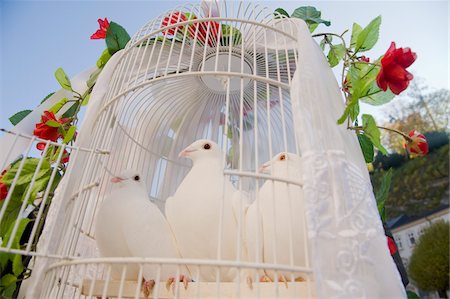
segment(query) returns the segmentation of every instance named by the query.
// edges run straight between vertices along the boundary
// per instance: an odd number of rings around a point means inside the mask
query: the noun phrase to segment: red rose
[[[61,159],[61,163],[65,164],[65,163],[69,162],[70,155],[68,151],[64,149],[63,155]]]
[[[99,19],[98,18],[98,22],[100,27],[95,33],[91,35],[90,39],[105,39],[106,37],[106,33],[109,26],[109,22],[105,16],[105,20]]]
[[[419,132],[415,130],[411,130],[408,135],[412,140],[411,143],[407,141],[404,145],[405,148],[411,153],[419,155],[425,155],[427,154],[429,149],[427,141],[424,135]]]
[[[8,189],[7,185],[2,182],[1,183],[2,176],[0,176],[0,200],[2,200],[6,198],[8,193]]]
[[[174,12],[170,15],[164,18],[162,22],[161,28],[163,28],[170,25],[176,24],[180,22],[183,22],[187,20],[185,15],[181,12],[177,11],[178,12]],[[175,34],[175,30],[178,28],[178,32],[179,34],[183,33],[180,31],[184,28],[183,26],[179,26],[179,27],[175,27],[162,32],[165,36],[166,34],[170,35],[174,35]]]
[[[394,240],[390,237],[387,237],[387,242],[389,250],[391,255],[394,255],[397,251],[397,247]]]
[[[203,43],[204,44],[209,44],[207,45],[212,46],[216,45],[218,40],[220,28],[220,24],[214,21],[205,21],[207,22],[194,23],[192,27],[189,27],[189,31],[191,35],[192,38],[196,37],[195,36],[196,31],[197,33],[197,40]],[[206,40],[208,36],[208,40],[206,42]],[[209,33],[208,30],[208,26],[209,28]],[[198,30],[197,32],[197,28],[198,26]]]
[[[376,78],[377,84],[383,91],[386,91],[388,87],[394,94],[398,95],[408,87],[409,81],[413,79],[413,75],[406,70],[416,59],[417,55],[408,48],[396,48],[395,42],[392,42],[390,47],[381,60],[381,68],[379,73]]]
[[[53,112],[45,111],[41,118],[42,122],[37,124],[35,129],[33,133],[36,136],[43,139],[48,140],[55,142],[61,136],[57,127],[51,127],[47,125],[46,124],[47,121],[52,120],[60,123],[63,124],[69,121],[71,119],[60,119],[58,120],[55,116]],[[37,143],[37,148],[41,150],[45,147],[45,144],[41,143]]]

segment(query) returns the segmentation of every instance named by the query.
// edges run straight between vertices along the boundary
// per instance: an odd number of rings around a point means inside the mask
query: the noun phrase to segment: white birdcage
[[[250,297],[317,298],[401,298],[405,296],[401,281],[389,254],[364,161],[355,134],[335,124],[344,106],[336,81],[320,49],[312,39],[304,22],[278,15],[254,2],[205,2],[180,6],[163,14],[140,29],[123,50],[116,53],[105,66],[94,89],[75,146],[69,147],[14,132],[6,132],[8,147],[2,156],[4,165],[22,153],[18,173],[36,142],[47,142],[46,150],[62,147],[55,161],[60,161],[65,146],[70,149],[71,155],[67,172],[55,193],[37,249],[31,246],[35,233],[31,233],[26,248],[15,248],[12,241],[1,243],[0,251],[33,257],[31,279],[26,285],[28,298],[141,298],[143,266],[153,265],[158,273],[151,296],[162,298]],[[141,173],[150,199],[163,213],[166,199],[173,195],[191,167],[189,160],[177,156],[181,150],[198,139],[209,139],[220,145],[224,165],[223,174],[241,193],[237,201],[235,259],[224,259],[223,224],[222,210],[216,211],[220,220],[210,239],[197,240],[205,243],[217,241],[217,258],[185,257],[102,257],[97,248],[95,232],[96,214],[102,201],[112,192],[110,178],[125,169],[133,169]],[[301,155],[301,161],[287,177],[261,173],[259,167],[280,152]],[[265,222],[258,201],[263,183],[272,181],[287,188],[287,199],[273,189],[270,221]],[[161,270],[171,265],[177,266],[173,277],[178,281],[185,265],[192,280],[186,289],[178,282],[168,290],[160,277]],[[29,205],[24,201],[13,229],[17,231]],[[126,272],[136,265],[139,273],[135,280],[125,280]],[[36,231],[44,204],[34,211],[36,219],[31,231]],[[8,196],[0,209],[0,221],[11,205]],[[248,225],[248,205],[256,205],[256,215]],[[219,269],[234,269],[233,279],[225,278]],[[202,270],[212,267],[216,271],[214,277],[204,277]],[[33,172],[32,186],[39,177],[40,163]],[[288,211],[282,220],[276,210]],[[45,204],[51,187],[41,197]],[[255,235],[249,235],[249,228],[256,225]],[[267,228],[272,230],[270,241],[266,233]],[[276,205],[285,202],[289,207]]]

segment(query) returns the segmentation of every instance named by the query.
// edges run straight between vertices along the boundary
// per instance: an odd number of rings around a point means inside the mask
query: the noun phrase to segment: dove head
[[[222,152],[218,145],[214,142],[210,140],[205,139],[201,139],[194,142],[190,145],[180,152],[179,157],[185,157],[191,159],[195,163],[200,160],[205,159],[211,159],[221,161],[222,157]]]
[[[259,169],[260,172],[275,175],[280,175],[293,173],[300,170],[301,163],[301,157],[296,154],[287,152],[281,152],[276,155],[269,161],[263,164]]]
[[[119,187],[129,186],[134,187],[145,187],[142,180],[142,177],[139,172],[129,169],[123,171],[117,176],[112,178],[111,181],[113,184]]]

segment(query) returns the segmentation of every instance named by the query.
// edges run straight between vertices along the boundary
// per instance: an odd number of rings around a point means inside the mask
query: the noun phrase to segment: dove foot
[[[185,275],[180,275],[179,278],[179,282],[182,282],[185,290],[187,289],[189,281],[190,282],[192,282],[192,279]],[[169,291],[171,287],[174,291],[176,280],[176,278],[174,277],[169,277],[167,281],[166,282],[166,289]]]
[[[260,277],[260,282],[274,282],[274,280],[266,274]],[[288,288],[288,279],[283,275],[279,275],[278,282],[282,282],[284,283],[286,288]]]
[[[155,285],[155,281],[154,280],[150,280],[146,281],[147,280],[143,279],[143,283],[142,290],[145,297],[146,298],[148,298],[152,292],[153,289]]]

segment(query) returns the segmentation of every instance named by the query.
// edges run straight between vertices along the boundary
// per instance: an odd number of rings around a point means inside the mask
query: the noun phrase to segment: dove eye
[[[140,179],[140,178],[137,174],[134,178],[135,181],[139,181]]]
[[[286,159],[286,155],[284,154],[280,156],[279,159],[281,161],[287,160]]]
[[[212,147],[211,146],[209,143],[205,143],[207,144],[204,144],[203,148],[206,150],[208,150]]]

